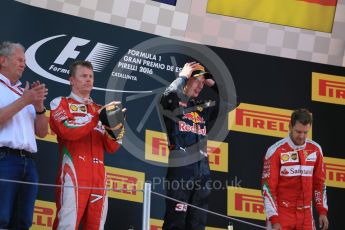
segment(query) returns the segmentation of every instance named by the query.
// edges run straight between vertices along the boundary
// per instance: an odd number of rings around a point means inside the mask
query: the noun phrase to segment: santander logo
[[[313,170],[314,166],[300,165],[293,165],[291,166],[282,166],[280,171],[280,175],[283,176],[305,176],[309,177],[313,175]]]
[[[286,175],[290,173],[285,169],[281,172],[282,175]]]

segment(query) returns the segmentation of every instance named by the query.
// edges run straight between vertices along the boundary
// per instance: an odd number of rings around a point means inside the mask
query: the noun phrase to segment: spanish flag
[[[325,32],[331,32],[332,28],[337,0],[208,0],[207,12],[210,13],[218,14],[259,21],[296,27],[312,30],[315,30]]]

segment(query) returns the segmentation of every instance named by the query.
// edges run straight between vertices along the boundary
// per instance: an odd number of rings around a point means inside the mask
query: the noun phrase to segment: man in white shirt
[[[45,137],[48,131],[48,121],[44,114],[46,110],[43,103],[46,97],[48,91],[44,84],[37,81],[30,85],[26,81],[25,88],[20,87],[21,83],[19,80],[25,68],[25,59],[24,48],[20,43],[2,42],[0,45],[0,180],[0,199],[0,229],[29,229],[32,224],[34,205],[38,189],[36,185],[13,183],[4,180],[12,180],[38,183],[38,175],[33,157],[37,151],[37,147],[35,134],[40,137]]]

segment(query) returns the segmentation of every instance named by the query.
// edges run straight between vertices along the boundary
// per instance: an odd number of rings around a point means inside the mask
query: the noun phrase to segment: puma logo
[[[79,158],[83,160],[84,162],[85,160],[85,156],[79,156]]]

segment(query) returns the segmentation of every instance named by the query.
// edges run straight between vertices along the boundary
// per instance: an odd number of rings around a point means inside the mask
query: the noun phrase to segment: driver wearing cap
[[[211,87],[217,92],[216,84],[211,75],[201,64],[194,62],[190,62],[185,64],[178,76],[169,86],[162,95],[161,102],[161,108],[168,138],[168,145],[170,150],[169,159],[169,165],[164,189],[165,189],[168,196],[181,201],[192,204],[204,209],[208,209],[208,203],[211,190],[211,185],[210,170],[207,155],[207,143],[208,123],[217,116],[217,103],[208,101],[202,101],[197,99],[205,85]],[[204,230],[206,225],[207,213],[194,208],[190,207],[183,203],[174,202],[167,199],[163,230],[178,229],[183,229]]]

